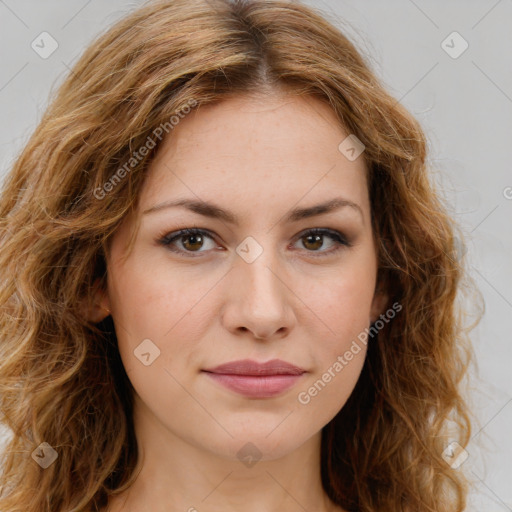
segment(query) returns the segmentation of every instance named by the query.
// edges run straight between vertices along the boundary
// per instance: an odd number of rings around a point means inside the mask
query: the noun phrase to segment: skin
[[[377,255],[371,227],[370,206],[363,157],[350,162],[337,148],[346,135],[329,106],[314,98],[289,96],[276,92],[269,96],[234,96],[218,104],[204,106],[184,117],[165,140],[151,165],[135,215],[142,219],[133,248],[126,259],[121,259],[135,224],[135,216],[127,216],[114,236],[107,260],[107,287],[96,291],[96,307],[90,314],[97,321],[110,313],[113,317],[123,364],[136,391],[134,421],[140,456],[136,483],[110,502],[107,511],[233,511],[256,512],[341,511],[323,492],[320,477],[320,431],[345,404],[359,377],[366,352],[365,346],[308,404],[299,403],[298,394],[310,388],[383,311],[388,297],[376,293]],[[262,361],[279,358],[308,370],[294,387],[274,398],[247,398],[219,385],[200,370],[245,357]],[[239,217],[239,226],[203,216],[182,207],[167,208],[143,215],[143,211],[159,203],[180,197],[211,201]],[[339,196],[358,204],[361,211],[350,207],[290,223],[282,221],[291,208],[311,206]],[[171,244],[181,255],[158,243],[161,236],[188,227],[211,231],[198,240],[186,234]],[[160,349],[160,355],[147,367],[133,354],[138,345],[147,337]],[[340,246],[326,234],[317,243],[306,235],[311,228],[327,228],[341,232],[353,246]],[[252,263],[246,262],[235,250],[250,235],[264,250]],[[261,458],[249,468],[236,454],[248,441],[257,447]]]

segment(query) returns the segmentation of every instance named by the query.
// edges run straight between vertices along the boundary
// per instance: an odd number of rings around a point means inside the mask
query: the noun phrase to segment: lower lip
[[[276,396],[291,388],[303,375],[276,375],[256,376],[225,374],[221,374],[204,372],[211,378],[226,387],[238,393],[248,397],[257,398],[267,398]]]

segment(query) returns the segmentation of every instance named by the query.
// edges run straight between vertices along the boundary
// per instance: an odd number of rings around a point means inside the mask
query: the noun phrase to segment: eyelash
[[[180,254],[184,254],[188,257],[200,257],[200,254],[209,251],[197,251],[197,255],[192,251],[177,250],[176,248],[172,248],[171,244],[176,240],[191,235],[197,235],[206,236],[212,239],[214,238],[210,231],[196,228],[187,228],[166,234],[159,239],[158,242],[173,252]],[[308,235],[327,235],[336,242],[337,246],[333,249],[326,251],[307,251],[314,257],[322,257],[334,254],[346,247],[350,247],[352,246],[340,232],[325,228],[312,228],[301,233],[297,238],[298,241]]]

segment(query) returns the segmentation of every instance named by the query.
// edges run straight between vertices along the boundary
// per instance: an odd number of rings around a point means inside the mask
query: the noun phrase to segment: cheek
[[[371,267],[367,266],[359,272],[354,268],[341,272],[334,278],[327,281],[318,282],[308,297],[310,297],[307,304],[317,315],[318,326],[327,329],[326,346],[331,351],[345,350],[350,341],[361,333],[370,323],[370,314],[375,284],[374,275],[371,271]]]
[[[170,272],[164,267],[157,265],[147,265],[145,258],[133,258],[121,266],[112,269],[109,293],[120,353],[125,369],[136,389],[161,389],[162,383],[172,379],[166,370],[175,375],[183,373],[183,368],[192,368],[197,366],[199,345],[195,341],[200,339],[211,316],[207,296],[214,283],[207,279],[199,279],[186,272]],[[149,366],[144,366],[144,359],[151,362]],[[160,397],[166,399],[167,395]]]
[[[314,372],[299,390],[297,400],[304,411],[314,411],[313,416],[318,418],[313,421],[328,422],[343,407],[351,394],[359,378],[365,360],[367,349],[365,332],[369,326],[370,305],[373,294],[373,281],[367,278],[363,286],[360,276],[352,275],[340,279],[339,286],[330,286],[317,293],[311,309],[318,312],[320,319],[314,320],[317,324],[311,331],[311,337],[319,341],[310,347],[312,360],[316,361]],[[315,329],[318,334],[314,334]]]
[[[177,324],[183,322],[187,314],[201,299],[207,291],[206,282],[195,280],[185,272],[174,271],[170,273],[169,268],[135,254],[125,265],[110,269],[111,281],[112,285],[109,289],[113,314],[118,323],[133,337],[138,339],[146,337],[160,339],[164,337]]]
[[[303,414],[304,422],[312,422],[312,429],[318,430],[328,423],[344,406],[352,393],[360,375],[364,363],[366,350],[364,346],[358,349],[358,353],[352,355],[352,359],[348,361],[340,354],[340,360],[334,359],[320,372],[312,377],[299,391],[297,395],[297,408]]]
[[[312,301],[307,304],[313,311],[318,312],[313,321],[317,324],[311,330],[311,337],[322,340],[313,347],[312,357],[316,360],[315,372],[299,392],[298,402],[311,410],[315,409],[320,414],[326,418],[333,416],[341,409],[352,392],[358,380],[365,360],[367,348],[367,332],[370,322],[369,318],[375,283],[373,274],[363,262],[360,268],[352,267],[338,274],[335,282],[317,284],[310,295]],[[315,329],[318,334],[314,335]],[[320,331],[325,334],[319,335]]]

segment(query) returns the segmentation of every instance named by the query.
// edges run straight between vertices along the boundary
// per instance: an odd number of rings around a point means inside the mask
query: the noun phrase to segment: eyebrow
[[[237,217],[231,212],[209,202],[183,198],[159,203],[143,211],[143,215],[172,207],[184,207],[200,215],[211,218],[223,220],[229,223],[237,226],[239,225]],[[294,209],[286,215],[284,222],[295,222],[320,215],[329,213],[344,207],[350,207],[359,213],[364,223],[364,216],[361,207],[357,204],[349,200],[339,197],[337,197],[322,203],[308,207]]]

